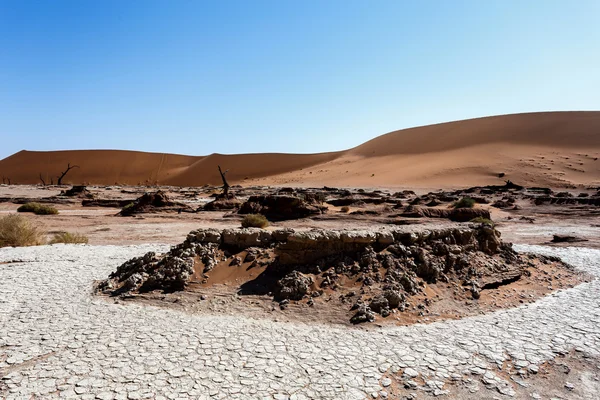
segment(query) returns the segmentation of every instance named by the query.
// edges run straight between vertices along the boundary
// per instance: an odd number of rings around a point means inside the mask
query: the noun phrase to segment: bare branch
[[[229,198],[229,190],[230,186],[227,181],[225,176],[226,174],[229,170],[226,170],[224,173],[221,169],[220,165],[219,164],[218,168],[221,178],[223,182],[223,194],[225,198]]]
[[[71,166],[69,162],[67,168],[64,172],[63,171],[59,177],[57,177],[58,179],[57,183],[59,186],[62,185],[62,180],[70,170],[76,168],[80,168],[78,167],[80,166],[76,165]]]

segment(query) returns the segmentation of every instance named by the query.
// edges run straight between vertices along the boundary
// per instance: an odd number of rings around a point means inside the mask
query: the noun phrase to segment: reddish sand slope
[[[230,170],[228,176],[231,181],[243,184],[388,187],[405,186],[429,188],[467,186],[502,182],[497,174],[506,173],[505,178],[521,184],[559,187],[577,184],[600,186],[600,112],[549,112],[498,116],[439,124],[396,131],[378,137],[355,148],[340,152],[302,155],[294,154],[258,154],[193,156],[108,150],[38,152],[22,151],[0,161],[0,175],[11,178],[13,182],[25,184],[39,183],[39,173],[48,181],[59,174],[69,162],[81,166],[69,173],[64,183],[121,184],[155,183],[184,186],[195,186],[220,183],[216,165]]]
[[[218,164],[225,170],[229,169],[227,176],[231,182],[242,182],[247,179],[266,177],[273,173],[278,174],[290,172],[335,159],[342,153],[306,154],[302,155],[290,154],[252,154],[232,155],[188,156],[171,154],[113,150],[85,150],[37,152],[24,150],[0,161],[0,175],[11,179],[11,183],[26,184],[41,183],[39,175],[49,184],[52,179],[56,184],[57,178],[69,163],[80,167],[70,170],[62,183],[117,184],[158,184],[185,186],[198,186],[206,184],[220,184],[221,180],[217,168]]]

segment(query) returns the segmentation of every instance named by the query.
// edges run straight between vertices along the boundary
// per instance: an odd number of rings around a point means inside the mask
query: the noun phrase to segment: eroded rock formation
[[[408,298],[421,292],[425,285],[440,282],[453,283],[469,289],[473,299],[479,298],[481,291],[513,282],[521,278],[530,262],[530,257],[524,257],[513,251],[512,246],[501,241],[499,232],[487,224],[465,226],[434,230],[394,229],[372,231],[322,230],[295,231],[291,229],[270,231],[258,229],[202,229],[190,232],[185,241],[163,256],[150,253],[125,263],[98,286],[101,291],[114,295],[162,289],[166,291],[181,290],[194,279],[203,283],[210,283],[211,270],[220,265],[239,269],[262,268],[259,277],[240,286],[240,294],[270,294],[284,307],[290,301],[308,301],[310,305],[314,297],[336,293],[347,300],[353,313],[351,322],[372,321],[377,314],[386,317],[392,312],[403,311]]]
[[[322,205],[322,200],[313,195],[306,195],[302,197],[289,195],[256,195],[249,198],[241,207],[239,211],[240,214],[261,214],[273,221],[304,218],[325,213],[328,207]]]
[[[127,205],[121,210],[120,215],[125,216],[135,215],[134,214],[170,211],[185,212],[193,212],[194,210],[186,204],[172,201],[165,192],[160,190],[153,193],[146,193],[134,201]]]
[[[468,222],[478,217],[490,219],[490,213],[488,209],[474,208],[455,208],[445,209],[426,207],[410,206],[400,215],[404,217],[411,217],[446,218],[452,221],[459,222]]]

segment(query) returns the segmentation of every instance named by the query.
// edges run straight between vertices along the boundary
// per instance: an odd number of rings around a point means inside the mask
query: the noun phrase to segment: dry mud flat
[[[0,270],[3,278],[0,282],[0,396],[7,399],[64,398],[134,399],[138,398],[303,399],[423,398],[435,395],[474,399],[523,398],[595,399],[598,392],[598,357],[600,353],[600,283],[596,280],[553,293],[532,304],[460,320],[366,330],[341,328],[316,324],[288,323],[249,319],[242,316],[195,315],[133,304],[115,304],[93,295],[90,289],[94,281],[104,278],[122,263],[149,251],[166,252],[167,246],[92,246],[56,245],[0,250]],[[588,273],[600,276],[600,251],[591,249],[516,246],[517,250],[557,256]]]
[[[250,199],[267,196],[285,200],[307,197],[318,200],[305,209],[309,214],[294,212],[292,220],[271,220],[271,229],[291,228],[296,229],[364,229],[400,225],[424,225],[436,229],[448,226],[450,217],[468,221],[477,216],[490,217],[508,241],[532,244],[549,244],[554,234],[574,235],[586,240],[585,247],[600,248],[600,225],[598,221],[600,210],[600,194],[597,188],[572,188],[568,191],[543,188],[522,188],[517,185],[502,185],[455,190],[416,193],[410,190],[371,189],[245,187],[232,187],[238,206],[247,205],[256,210]],[[50,216],[27,216],[50,234],[63,231],[74,231],[88,236],[91,244],[108,244],[179,243],[193,229],[213,227],[217,228],[238,227],[243,216],[235,208],[207,211],[208,206],[221,191],[218,187],[183,188],[167,187],[88,187],[83,198],[60,195],[69,188],[30,186],[0,185],[0,215],[16,211],[19,205],[28,201],[51,202],[61,214]],[[158,208],[157,212],[146,212],[125,217],[120,215],[121,208],[158,190],[167,195],[173,206]],[[453,203],[463,197],[472,197],[477,203],[473,209],[452,211]]]
[[[171,299],[176,310],[133,302],[110,301],[92,294],[92,286],[134,257],[170,251],[167,246],[58,246],[0,250],[0,398],[193,398],[340,399],[424,397],[444,394],[460,398],[596,398],[600,341],[600,287],[596,280],[550,294],[531,304],[527,304],[552,290],[578,283],[545,269],[552,264],[534,265],[530,285],[502,293],[502,288],[482,290],[480,300],[472,299],[469,285],[457,300],[455,317],[435,308],[442,302],[434,302],[419,310],[418,305],[426,301],[417,294],[407,298],[409,312],[416,306],[415,314],[405,321],[394,319],[405,314],[396,312],[386,318],[377,314],[375,323],[352,328],[322,323],[323,315],[310,315],[311,310],[328,310],[322,303],[328,296],[317,297],[313,308],[307,300],[290,302],[284,311],[266,294],[251,307],[240,298],[220,302],[237,288],[225,273],[233,256],[245,259],[248,251],[228,254],[226,263],[195,277],[196,292],[182,292],[143,299],[155,305]],[[75,226],[90,229],[91,243],[156,242],[179,243],[188,231],[202,226],[239,227],[239,217],[227,211],[146,214],[136,217],[117,217],[113,208],[86,208],[74,203],[58,205],[61,215],[34,219],[53,229],[71,230]],[[533,205],[525,190],[514,199],[518,209],[491,209],[489,204],[476,204],[476,209],[487,209],[514,241],[533,233],[532,243],[548,241],[556,231],[543,223],[569,220],[560,233],[575,233],[590,240],[579,245],[597,246],[596,207],[558,204]],[[275,222],[269,232],[292,227],[300,232],[312,228],[382,228],[389,220],[406,221],[385,199],[400,200],[403,206],[417,200],[428,208],[424,195],[409,194],[403,199],[393,199],[393,192],[350,192],[353,203],[350,214],[338,213],[338,206],[332,205],[327,213],[300,220]],[[557,256],[594,276],[600,275],[600,251],[587,248],[515,246],[516,250]],[[420,229],[451,228],[452,223],[441,219],[409,218]],[[180,189],[173,198],[200,208],[209,199]],[[116,200],[138,198],[146,189],[103,190]],[[343,313],[325,315],[329,321],[348,324],[350,303],[345,301]],[[518,307],[456,320],[441,320],[493,310],[498,307]],[[282,189],[247,188],[240,194],[249,197],[266,190],[278,192]],[[218,284],[205,300],[198,300],[212,280]],[[535,222],[521,221],[519,215],[529,217],[533,209],[544,211],[535,215]],[[0,208],[12,213],[16,206],[5,202]],[[311,324],[293,317],[304,312]],[[333,200],[349,196],[334,191]],[[434,323],[396,326],[417,321],[430,322]],[[444,202],[445,193],[438,193],[435,200]],[[493,194],[495,202],[509,195]],[[530,299],[532,285],[540,290]],[[31,197],[39,196],[37,188],[31,188]],[[449,200],[435,208],[448,208]]]

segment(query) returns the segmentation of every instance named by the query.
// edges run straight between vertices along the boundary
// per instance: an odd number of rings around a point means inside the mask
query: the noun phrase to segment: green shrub
[[[58,214],[58,210],[54,207],[49,205],[42,204],[35,202],[30,202],[20,206],[17,210],[17,212],[32,212],[37,215],[51,215]]]
[[[475,200],[469,197],[463,197],[463,198],[455,202],[453,205],[454,208],[473,208],[476,202]]]
[[[472,223],[476,223],[487,224],[493,227],[495,225],[494,221],[491,220],[480,216],[475,218],[470,221]]]
[[[43,233],[40,231],[23,216],[15,214],[10,214],[0,219],[0,247],[13,246],[11,247],[33,246],[43,244]]]
[[[268,220],[263,215],[259,214],[248,214],[243,218],[241,223],[242,227],[246,228],[249,227],[253,227],[264,228],[268,226],[269,224]]]
[[[87,236],[80,234],[76,233],[64,232],[56,233],[49,243],[50,244],[64,243],[67,244],[87,244],[89,240]]]
[[[340,210],[340,211],[344,213],[348,213],[350,209],[348,206],[342,206]]]

